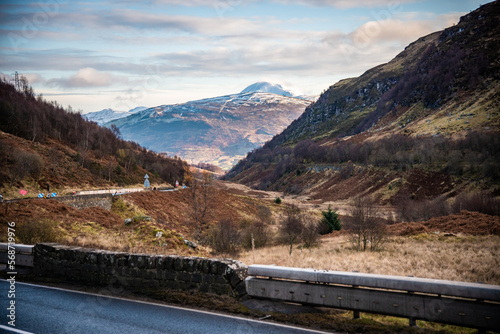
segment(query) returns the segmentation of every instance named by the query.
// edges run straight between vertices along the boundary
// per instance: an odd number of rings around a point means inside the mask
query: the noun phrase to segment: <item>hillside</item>
[[[140,192],[114,197],[111,210],[106,210],[100,207],[77,209],[52,199],[28,199],[10,203],[0,204],[0,231],[2,235],[0,242],[6,241],[7,231],[7,221],[15,221],[18,227],[16,235],[21,242],[30,242],[25,237],[40,237],[44,235],[47,241],[55,241],[65,244],[133,252],[139,253],[144,252],[166,254],[208,256],[210,249],[201,245],[195,249],[189,248],[184,239],[196,241],[193,236],[196,227],[192,220],[192,200],[189,190],[167,191],[156,191]],[[239,222],[245,219],[255,219],[260,206],[272,206],[272,204],[235,195],[219,189],[211,188],[211,206],[207,213],[208,224],[212,225],[223,217]],[[54,231],[51,239],[47,240],[48,236],[42,233],[33,225],[39,225]],[[123,224],[126,218],[134,219],[130,224]],[[162,232],[161,238],[157,234],[158,230]],[[143,220],[139,217],[150,217]]]
[[[457,25],[421,38],[411,44],[391,61],[368,70],[359,77],[342,80],[328,88],[299,118],[262,148],[252,152],[229,172],[227,178],[259,189],[278,190],[322,200],[345,200],[360,195],[373,195],[379,202],[393,204],[407,199],[428,200],[442,195],[452,197],[463,191],[487,190],[497,195],[499,187],[500,109],[500,64],[498,60],[500,29],[497,23],[500,19],[500,1],[485,5],[463,17]]]
[[[263,83],[258,83],[245,88],[241,93],[194,101],[173,105],[164,105],[150,108],[130,116],[110,122],[106,126],[114,125],[118,127],[124,138],[135,141],[152,150],[182,157],[191,163],[209,163],[227,170],[250,151],[260,146],[282,130],[301,114],[312,101],[281,95],[275,93],[291,95],[279,86]]]
[[[28,196],[35,196],[40,192],[46,192],[50,186],[51,192],[60,192],[69,189],[78,189],[96,187],[124,186],[144,183],[144,174],[149,173],[153,184],[167,183],[174,184],[177,179],[182,183],[187,164],[179,159],[170,159],[147,150],[135,143],[125,141],[117,137],[116,130],[99,127],[96,123],[85,120],[80,114],[65,110],[54,102],[50,103],[35,95],[31,89],[19,91],[11,84],[0,81],[0,191],[5,198],[20,197],[19,189],[28,190]]]
[[[441,133],[446,135],[469,130],[481,130],[485,127],[499,128],[499,90],[500,65],[498,57],[500,29],[497,24],[500,14],[498,1],[483,6],[479,9],[461,18],[458,24],[443,31],[433,33],[410,44],[390,62],[372,68],[359,77],[342,80],[333,85],[322,94],[317,102],[308,107],[302,116],[298,119],[281,134],[275,137],[269,145],[271,147],[285,143],[293,143],[306,138],[317,139],[351,135],[370,130],[399,130],[408,135]]]

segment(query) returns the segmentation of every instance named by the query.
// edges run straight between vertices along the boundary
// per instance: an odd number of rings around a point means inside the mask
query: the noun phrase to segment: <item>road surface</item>
[[[73,334],[85,334],[98,333],[102,334],[179,333],[218,333],[248,334],[259,333],[292,333],[303,334],[320,332],[301,329],[230,316],[163,305],[103,296],[16,282],[15,287],[15,298],[8,297],[11,286],[6,280],[0,280],[0,304],[1,310],[0,333]],[[15,300],[15,328],[7,323],[11,320],[6,316],[10,313],[7,309],[11,300]]]

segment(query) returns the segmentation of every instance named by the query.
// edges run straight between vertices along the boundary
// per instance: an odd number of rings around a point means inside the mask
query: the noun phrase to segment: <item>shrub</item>
[[[281,204],[282,202],[281,198],[279,197],[278,197],[273,201],[277,204]]]
[[[228,219],[222,219],[213,226],[208,230],[204,239],[207,244],[212,248],[215,253],[222,254],[226,254],[234,256],[238,255],[240,250],[241,242],[241,234],[239,230],[237,225],[232,221]]]
[[[402,196],[395,202],[395,207],[397,214],[399,220],[405,222],[412,222],[425,221],[434,217],[447,216],[450,212],[450,206],[447,201],[446,197],[444,195],[428,200],[415,200],[410,196],[403,198],[407,196]]]
[[[14,180],[21,180],[28,176],[29,176],[36,180],[39,178],[43,170],[43,160],[37,153],[22,152],[15,156],[14,161],[14,167],[12,170]]]
[[[463,193],[457,196],[455,199],[451,209],[453,213],[458,213],[462,210],[475,211],[491,215],[500,215],[500,200],[493,196],[485,192],[481,192],[469,194]]]
[[[257,215],[259,220],[264,223],[268,225],[270,225],[274,224],[274,221],[272,216],[272,212],[270,208],[266,206],[262,205],[259,205],[257,208]]]
[[[33,245],[42,242],[56,242],[59,240],[59,236],[57,232],[57,223],[47,220],[40,220],[38,221],[28,221],[17,224],[16,228],[16,232],[17,242],[25,244]]]
[[[257,221],[247,221],[243,220],[240,224],[242,228],[241,235],[241,244],[245,249],[260,248],[267,246],[271,239],[271,234],[268,227],[264,222],[256,220]]]

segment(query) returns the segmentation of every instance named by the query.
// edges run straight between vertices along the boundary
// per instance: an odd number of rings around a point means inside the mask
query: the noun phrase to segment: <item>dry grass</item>
[[[469,282],[479,282],[500,285],[500,236],[440,236],[432,234],[424,234],[410,237],[392,237],[381,252],[359,252],[351,249],[351,245],[345,236],[328,237],[323,239],[319,247],[311,249],[295,249],[290,257],[286,246],[275,246],[246,252],[238,259],[247,264],[271,264],[281,266],[308,268],[341,271],[354,271],[366,273],[439,279]]]
[[[60,229],[60,234],[64,236],[60,241],[63,244],[67,245],[123,252],[134,253],[166,255],[172,255],[195,256],[205,257],[209,254],[209,250],[200,244],[195,250],[190,248],[185,244],[182,236],[176,232],[153,223],[147,222],[142,222],[134,223],[130,226],[122,226],[111,229],[106,229],[98,224],[91,222],[85,223],[75,223]],[[156,238],[157,232],[161,232],[161,238]]]

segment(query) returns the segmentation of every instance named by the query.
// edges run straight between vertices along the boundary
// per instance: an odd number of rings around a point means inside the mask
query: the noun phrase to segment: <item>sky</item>
[[[259,80],[277,83],[296,94],[317,95],[341,79],[358,76],[372,67],[389,61],[410,43],[423,36],[456,24],[461,17],[488,1],[464,0],[230,0],[156,0],[144,1],[120,0],[77,1],[67,0],[15,1],[1,0],[0,5],[0,76],[10,78],[16,71],[26,77],[37,94],[42,94],[45,99],[84,113],[110,108],[124,112],[138,106],[153,107],[236,93]]]

